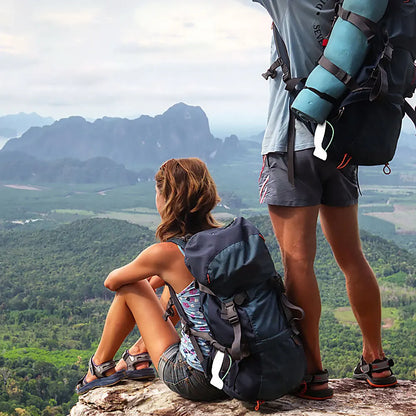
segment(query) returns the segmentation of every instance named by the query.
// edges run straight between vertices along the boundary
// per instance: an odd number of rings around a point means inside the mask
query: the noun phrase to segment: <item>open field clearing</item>
[[[358,325],[353,313],[351,307],[340,307],[335,310],[334,313],[335,318],[341,323],[347,325]],[[398,318],[398,310],[395,308],[382,308],[382,328],[389,329],[393,327],[396,319]]]
[[[375,212],[364,214],[374,217],[393,223],[395,226],[397,233],[416,233],[416,205],[410,205],[394,204],[393,212]]]

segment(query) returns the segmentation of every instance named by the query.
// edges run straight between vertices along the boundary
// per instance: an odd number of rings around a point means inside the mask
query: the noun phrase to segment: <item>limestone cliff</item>
[[[138,416],[143,415],[166,416],[246,416],[264,414],[270,415],[293,416],[349,416],[416,416],[416,381],[400,381],[396,388],[384,389],[372,389],[364,383],[350,379],[330,380],[330,384],[336,391],[333,399],[322,402],[316,402],[304,400],[289,395],[272,402],[265,403],[261,406],[260,411],[256,412],[252,404],[244,403],[234,400],[212,403],[199,403],[186,400],[172,392],[159,380],[152,382],[138,382],[128,381],[113,387],[96,389],[79,398],[79,402],[71,411],[70,416]]]

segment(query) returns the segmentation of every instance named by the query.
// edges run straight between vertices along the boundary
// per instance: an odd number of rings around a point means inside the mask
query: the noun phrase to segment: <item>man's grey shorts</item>
[[[342,169],[337,169],[336,165],[330,161],[324,161],[313,156],[313,148],[300,151],[296,151],[294,155],[295,185],[290,184],[288,179],[287,158],[287,153],[269,153],[263,157],[263,165],[259,180],[260,202],[271,205],[301,207],[306,206],[324,205],[342,207],[352,206],[358,202],[358,192],[357,165],[348,165]]]

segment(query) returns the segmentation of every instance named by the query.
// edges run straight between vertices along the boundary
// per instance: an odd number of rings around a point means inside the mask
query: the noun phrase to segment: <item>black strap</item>
[[[210,336],[210,342],[218,349],[224,352],[227,351],[231,356],[235,360],[239,360],[249,355],[248,351],[246,349],[242,343],[242,334],[241,325],[237,311],[234,303],[242,304],[244,302],[245,296],[244,294],[238,294],[234,296],[234,300],[227,302],[222,302],[221,318],[228,321],[231,325],[233,329],[234,335],[233,341],[230,349],[223,347],[219,348],[214,344],[221,345]],[[209,295],[216,296],[209,288],[198,282],[198,287],[200,291],[209,294]],[[238,301],[235,299],[238,298]],[[199,336],[198,334],[195,335]]]
[[[416,128],[416,107],[415,109],[409,104],[407,100],[404,100],[404,110],[405,112],[412,121]]]
[[[287,50],[286,46],[275,23],[273,22],[272,26],[275,43],[278,56],[280,57],[282,61],[283,81],[285,82],[291,78],[290,59]]]
[[[353,90],[359,88],[358,84],[356,82],[352,76],[342,69],[335,64],[323,55],[319,58],[318,64],[333,75],[347,87],[348,89]],[[328,101],[332,101],[329,99],[323,98]],[[336,100],[332,96],[331,99]]]
[[[295,116],[292,110],[290,110],[289,120],[288,133],[288,143],[287,147],[288,159],[288,178],[290,185],[294,186],[295,171],[294,166],[295,150],[294,152],[295,146],[295,134],[296,136],[295,127]]]
[[[338,9],[338,16],[344,20],[349,22],[355,26],[366,36],[368,41],[374,37],[377,30],[377,23],[374,22],[362,16],[350,11],[346,10],[339,6]]]
[[[312,87],[305,86],[305,88],[310,90],[320,97],[320,98],[329,102],[334,105],[336,105],[338,102],[335,98]]]
[[[206,293],[210,295],[216,296],[209,288],[198,281],[196,281],[197,286],[200,291]]]
[[[305,82],[305,78],[291,78],[290,61],[286,46],[275,23],[273,22],[272,26],[275,45],[278,58],[271,66],[263,76],[266,80],[270,77],[274,79],[277,74],[276,69],[281,66],[282,70],[282,78],[286,85],[285,89],[289,91],[290,101],[290,106],[299,91],[303,88]],[[288,130],[288,146],[287,150],[288,156],[288,179],[290,184],[294,187],[294,179],[295,175],[294,170],[294,163],[295,133],[295,114],[290,110]]]
[[[272,26],[274,39],[277,55],[278,56],[276,60],[262,76],[267,80],[270,76],[273,80],[277,75],[277,68],[281,67],[283,75],[282,76],[284,83],[291,79],[290,65],[290,61],[287,50],[286,46],[274,22],[273,21]]]
[[[264,77],[267,81],[269,77],[273,79],[277,76],[277,68],[281,67],[283,63],[284,62],[280,59],[282,58],[278,58],[268,69],[265,73],[262,74],[263,78]]]
[[[273,278],[272,282],[275,288],[281,297],[282,304],[285,315],[289,323],[290,322],[304,319],[304,313],[303,309],[295,305],[289,301],[285,293],[286,292],[282,277],[277,273]]]
[[[230,351],[229,350],[231,357],[235,360],[240,360],[245,357],[249,356],[249,354],[243,346],[242,343],[242,336],[241,325],[239,317],[233,300],[222,304],[221,317],[227,320],[232,325],[234,336]]]
[[[168,318],[174,316],[174,311],[173,309],[174,303],[172,299],[172,297],[170,297],[166,307],[165,314],[164,312],[163,318],[166,322],[168,319]]]
[[[372,102],[379,98],[386,96],[388,93],[388,78],[386,66],[391,62],[393,55],[394,47],[390,42],[386,42],[382,53],[380,56],[376,66],[372,73],[372,77],[375,81],[369,97],[369,101]]]
[[[172,287],[172,286],[166,283],[169,289],[170,293],[170,297],[179,315],[185,331],[189,337],[200,362],[202,364],[205,358],[203,355],[199,345],[191,329],[192,329],[193,323],[189,319],[177,297],[176,293]]]
[[[370,103],[376,100],[381,97],[386,95],[388,91],[388,76],[386,71],[381,65],[377,66],[374,72],[375,78],[375,82],[373,87],[370,93],[369,99]]]
[[[285,293],[285,288],[282,277],[278,274],[273,278],[272,282],[280,298],[281,302],[281,306],[284,314],[288,323],[290,324],[293,335],[292,339],[293,338],[296,343],[301,344],[300,336],[300,332],[297,327],[295,321],[303,320],[304,316],[304,310],[290,302],[287,297]]]

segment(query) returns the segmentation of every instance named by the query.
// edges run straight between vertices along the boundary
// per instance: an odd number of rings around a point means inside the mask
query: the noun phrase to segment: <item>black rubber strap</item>
[[[316,89],[312,87],[306,87],[305,85],[305,89],[308,89],[313,92],[317,95],[322,99],[327,101],[334,105],[336,105],[338,101],[333,97]]]
[[[105,373],[110,370],[116,367],[116,363],[114,360],[110,360],[101,364],[98,365],[93,362],[93,357],[91,357],[89,361],[89,369],[90,373],[98,378],[102,378],[105,377]]]
[[[388,93],[388,78],[386,66],[390,64],[393,56],[394,47],[390,42],[386,42],[382,53],[379,59],[376,67],[373,71],[372,77],[375,78],[375,82],[370,94],[369,100],[372,102],[379,98],[385,97]]]
[[[353,77],[345,71],[336,65],[331,61],[323,55],[322,55],[318,62],[318,64],[329,72],[345,85],[348,89],[353,90],[359,87]]]
[[[374,22],[362,16],[350,11],[343,8],[339,5],[338,12],[338,16],[344,20],[349,22],[355,26],[366,36],[368,41],[374,37],[377,30],[377,23]]]

